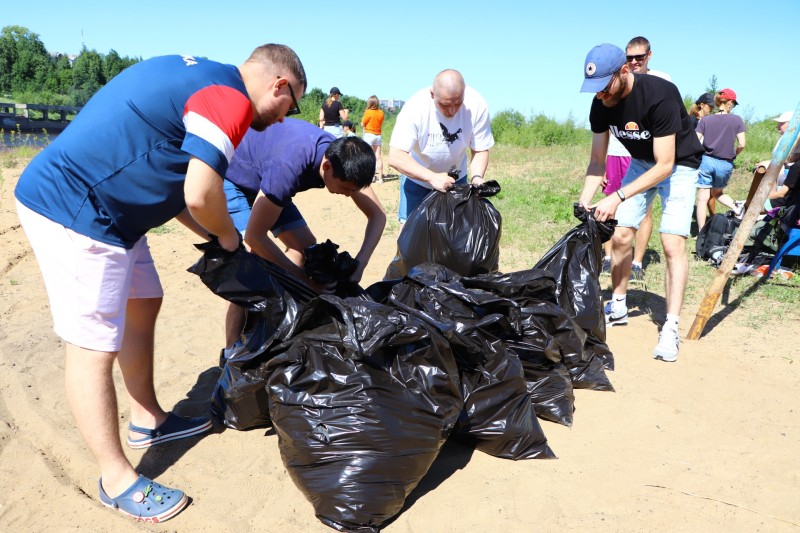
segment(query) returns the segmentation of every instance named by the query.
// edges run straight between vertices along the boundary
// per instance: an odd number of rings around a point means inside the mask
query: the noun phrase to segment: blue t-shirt
[[[324,188],[324,183],[320,175],[320,167],[325,150],[336,139],[333,135],[306,121],[288,118],[282,123],[277,123],[260,132],[250,129],[237,149],[228,169],[226,178],[245,192],[251,202],[260,189],[276,205],[286,207],[296,193],[315,188]]]
[[[16,198],[28,208],[72,230],[105,243],[130,248],[149,230],[170,220],[185,208],[183,186],[190,156],[196,157],[224,176],[236,147],[252,123],[252,106],[237,67],[190,56],[173,55],[153,58],[135,64],[118,75],[96,93],[66,129],[48,147],[32,160],[21,176],[15,191]]]

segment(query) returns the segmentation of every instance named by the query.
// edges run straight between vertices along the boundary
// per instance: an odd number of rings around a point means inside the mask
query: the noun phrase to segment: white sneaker
[[[668,362],[674,362],[678,359],[679,339],[677,330],[670,327],[664,326],[661,331],[658,343],[653,352],[653,358]]]
[[[607,303],[604,309],[605,323],[607,327],[611,327],[620,325],[624,325],[628,323],[628,314],[627,307],[623,307],[619,308],[615,306],[613,301]]]

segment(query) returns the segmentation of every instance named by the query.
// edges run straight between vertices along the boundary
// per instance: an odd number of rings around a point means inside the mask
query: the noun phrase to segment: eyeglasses
[[[611,87],[615,80],[619,71],[618,69],[617,71],[616,71],[612,73],[612,77],[611,79],[604,89],[600,91],[598,91],[598,93],[609,94],[611,89]]]
[[[634,61],[641,62],[649,55],[649,51],[647,53],[635,55],[626,55],[626,62],[630,62]]]
[[[296,115],[301,113],[297,99],[291,85],[287,79],[287,84],[293,103],[294,107],[289,109],[284,116],[289,116]],[[280,76],[277,77],[280,79]]]

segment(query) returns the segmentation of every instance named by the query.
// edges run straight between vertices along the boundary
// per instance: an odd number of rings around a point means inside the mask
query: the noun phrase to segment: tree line
[[[95,92],[117,74],[129,66],[141,60],[141,58],[122,57],[113,49],[107,54],[101,54],[84,46],[78,55],[72,58],[63,53],[49,53],[38,35],[21,26],[5,26],[0,32],[0,97],[22,103],[83,106]]]

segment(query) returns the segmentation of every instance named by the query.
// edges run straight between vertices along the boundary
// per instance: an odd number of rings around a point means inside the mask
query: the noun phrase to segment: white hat
[[[779,116],[772,119],[773,120],[779,123],[789,122],[793,116],[793,112],[792,111],[788,111],[783,113]]]

